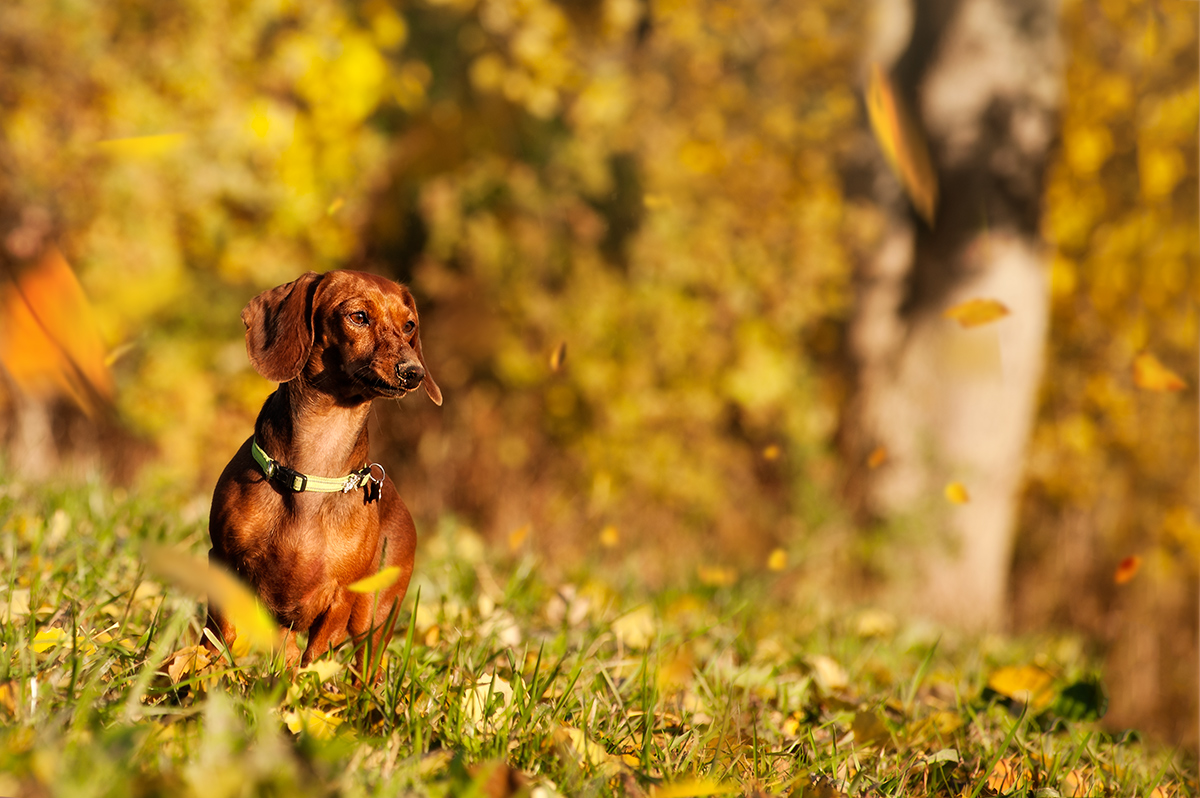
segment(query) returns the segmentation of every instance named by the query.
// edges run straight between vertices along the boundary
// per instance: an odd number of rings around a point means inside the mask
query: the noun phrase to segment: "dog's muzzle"
[[[419,364],[398,364],[396,367],[396,376],[405,391],[410,391],[415,390],[421,383],[425,375],[424,369]]]

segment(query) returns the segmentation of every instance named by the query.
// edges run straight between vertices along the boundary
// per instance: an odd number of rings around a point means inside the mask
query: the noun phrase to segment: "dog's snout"
[[[407,364],[397,364],[396,371],[397,378],[406,390],[413,390],[419,386],[425,375],[424,369],[418,364],[409,363]]]

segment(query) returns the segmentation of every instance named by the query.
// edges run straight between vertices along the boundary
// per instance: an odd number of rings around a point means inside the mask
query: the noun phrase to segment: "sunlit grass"
[[[12,482],[0,491],[0,647],[0,795],[393,795],[903,795],[990,796],[1019,790],[1044,795],[1196,795],[1195,761],[1178,752],[1155,749],[1131,734],[1111,735],[1092,719],[1098,708],[1092,665],[1072,641],[964,640],[874,611],[821,614],[776,596],[774,567],[730,581],[706,579],[651,595],[600,569],[575,574],[572,584],[550,584],[535,557],[491,550],[450,519],[425,539],[399,633],[387,653],[384,678],[369,690],[351,686],[349,649],[298,674],[286,674],[264,654],[234,652],[234,664],[212,663],[189,647],[200,641],[201,602],[150,579],[138,559],[146,543],[171,544],[201,555],[205,551],[204,503],[115,495],[101,485],[35,490]]]

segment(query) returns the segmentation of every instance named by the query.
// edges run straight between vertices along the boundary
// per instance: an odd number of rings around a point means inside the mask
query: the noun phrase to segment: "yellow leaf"
[[[741,792],[741,788],[737,785],[724,783],[713,780],[687,780],[652,788],[650,794],[652,798],[700,798],[707,796],[732,794]]]
[[[1090,794],[1091,790],[1086,774],[1077,768],[1068,772],[1061,782],[1061,793],[1068,798],[1082,798]]]
[[[148,544],[143,551],[144,560],[151,572],[185,590],[217,603],[236,628],[239,642],[243,641],[259,651],[271,652],[278,644],[279,630],[272,617],[254,593],[229,572],[213,564],[207,564],[184,551]]]
[[[612,631],[617,639],[622,645],[635,649],[645,649],[654,637],[657,627],[654,615],[651,606],[643,605],[616,619],[612,624]]]
[[[164,134],[112,139],[99,142],[96,146],[101,151],[110,155],[128,158],[143,158],[160,156],[177,148],[184,143],[187,137],[181,133]]]
[[[301,708],[296,710],[283,713],[283,719],[289,730],[294,734],[306,733],[316,739],[327,740],[332,738],[336,730],[343,721],[334,714],[313,708]]]
[[[1187,387],[1187,383],[1176,374],[1165,367],[1152,353],[1142,353],[1135,358],[1133,365],[1135,385],[1144,390],[1163,392],[1169,392],[1180,391]]]
[[[727,587],[732,585],[737,581],[738,571],[731,567],[702,565],[697,568],[697,575],[701,584],[710,587]]]
[[[516,552],[528,538],[531,528],[531,524],[526,524],[509,533],[508,538],[508,547],[511,552]]]
[[[975,298],[960,303],[944,311],[943,317],[958,322],[962,328],[971,328],[990,323],[1010,315],[1009,309],[1002,303],[994,299]]]
[[[319,682],[325,682],[335,678],[344,670],[344,664],[331,659],[319,659],[297,671],[297,677],[301,674],[310,673],[314,674]]]
[[[387,566],[375,574],[361,579],[347,586],[347,590],[358,593],[374,593],[385,589],[395,584],[400,577],[400,568],[396,566]]]
[[[172,683],[176,684],[188,677],[199,673],[210,664],[211,660],[207,649],[199,645],[192,645],[179,650],[173,654],[167,665],[167,673]]]
[[[785,570],[788,565],[788,554],[783,548],[776,548],[770,554],[768,558],[767,565],[769,570],[777,572]]]
[[[806,662],[811,670],[813,680],[823,693],[828,694],[845,690],[849,684],[849,677],[847,673],[837,661],[830,657],[817,654],[806,657]]]
[[[551,371],[555,373],[559,372],[565,364],[565,360],[567,351],[567,346],[565,340],[557,346],[551,354],[549,363]]]
[[[1025,785],[1030,781],[1029,771],[1021,766],[1017,758],[1009,757],[998,760],[987,778],[987,787],[996,794],[1006,794],[1011,793],[1016,789]]]
[[[990,676],[987,686],[995,692],[1010,699],[1027,705],[1036,710],[1042,710],[1054,700],[1055,692],[1053,686],[1054,678],[1050,673],[1036,666],[1026,665],[1024,666],[1006,666],[999,669]]]
[[[68,637],[66,633],[63,629],[55,627],[52,627],[38,631],[31,642],[30,647],[35,653],[44,653],[64,643]]]
[[[897,174],[917,211],[930,226],[934,224],[938,195],[938,182],[925,139],[919,130],[902,96],[895,89],[886,73],[878,64],[872,64],[868,85],[866,103],[872,130],[893,171]]]
[[[588,738],[582,730],[572,727],[561,725],[556,736],[576,752],[582,760],[595,767],[604,763],[609,757],[608,751],[601,745]]]
[[[956,504],[967,504],[970,500],[970,496],[965,486],[958,482],[951,482],[946,485],[944,491],[945,498],[950,502]]]
[[[1141,564],[1141,557],[1137,555],[1132,555],[1122,560],[1114,574],[1114,583],[1118,585],[1122,585],[1127,583],[1133,579],[1139,571]]]

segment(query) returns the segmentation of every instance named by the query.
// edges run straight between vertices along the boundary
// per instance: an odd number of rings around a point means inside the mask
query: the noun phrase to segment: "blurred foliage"
[[[1085,630],[1108,645],[1110,670],[1126,673],[1125,707],[1114,706],[1119,718],[1135,711],[1176,717],[1175,727],[1159,727],[1169,739],[1195,735],[1194,714],[1171,710],[1194,705],[1196,589],[1200,544],[1196,358],[1200,329],[1200,252],[1197,145],[1200,99],[1196,79],[1198,6],[1191,3],[1072,0],[1063,4],[1063,28],[1069,54],[1061,154],[1048,182],[1043,230],[1056,249],[1051,268],[1052,322],[1039,422],[1033,437],[1013,593],[1019,623],[1043,629],[1048,622]]]
[[[396,469],[419,517],[456,510],[501,535],[530,522],[540,543],[648,540],[677,554],[689,546],[762,563],[779,545],[794,547],[835,512],[838,469],[829,444],[843,401],[840,337],[850,295],[851,253],[874,234],[843,198],[838,170],[848,149],[863,141],[859,66],[866,11],[837,1],[425,0],[399,5],[380,0],[109,1],[9,0],[0,6],[0,258],[15,271],[32,261],[30,239],[56,242],[92,301],[101,335],[113,352],[119,414],[159,448],[152,474],[206,488],[245,434],[269,386],[247,366],[237,313],[252,295],[307,270],[362,263],[411,282],[421,303],[431,369],[446,390],[447,406],[436,412],[414,400],[380,412],[397,461],[414,451],[419,465]],[[1197,460],[1195,345],[1198,335],[1196,3],[1066,0],[1062,19],[1069,50],[1062,150],[1046,193],[1045,232],[1053,244],[1053,321],[1040,423],[1034,439],[1020,553],[1018,611],[1101,627],[1111,611],[1113,570],[1132,553],[1143,557],[1139,582],[1194,580],[1200,528],[1194,494]],[[1131,363],[1147,349],[1189,384],[1181,394],[1137,391]],[[1092,587],[1088,600],[1054,607],[1045,577]],[[826,524],[811,547],[843,542]],[[804,567],[830,576],[828,560],[809,557]]]

